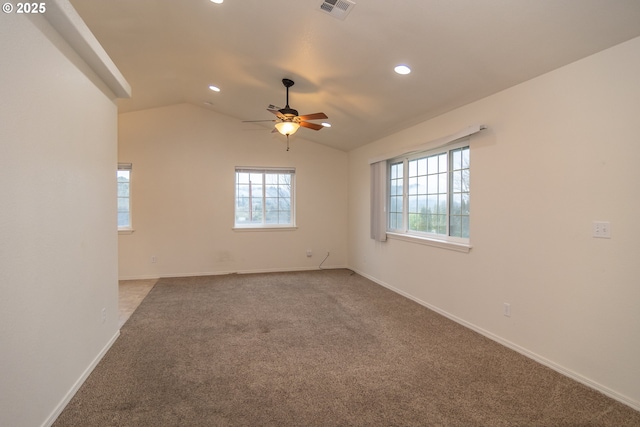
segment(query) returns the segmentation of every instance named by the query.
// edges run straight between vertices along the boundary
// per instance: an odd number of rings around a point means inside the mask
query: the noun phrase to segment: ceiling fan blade
[[[249,123],[266,122],[274,122],[277,120],[244,120],[243,123]]]
[[[318,113],[310,114],[306,115],[298,116],[301,121],[312,120],[324,119],[328,119],[328,116],[324,113],[320,112]]]
[[[285,116],[277,110],[268,109],[266,110],[272,113],[278,117],[279,119],[284,120],[285,120]]]
[[[299,122],[300,126],[312,129],[317,131],[318,130],[322,129],[324,126],[318,124],[306,122],[305,121],[301,121]]]

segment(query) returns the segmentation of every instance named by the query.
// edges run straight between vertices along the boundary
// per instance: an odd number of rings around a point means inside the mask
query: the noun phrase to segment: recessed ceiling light
[[[223,3],[223,0],[210,0],[214,3],[219,4]]]
[[[220,92],[220,88],[216,87],[218,86],[211,85],[210,84],[209,89],[216,92]]]
[[[324,122],[320,124],[323,126],[326,127],[331,127],[331,124],[326,122]]]
[[[408,74],[412,71],[411,70],[408,66],[404,65],[399,65],[394,68],[394,71],[399,74],[404,75]]]

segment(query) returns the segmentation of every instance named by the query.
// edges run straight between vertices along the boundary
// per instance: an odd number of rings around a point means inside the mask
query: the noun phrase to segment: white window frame
[[[235,167],[234,190],[234,225],[233,229],[237,231],[276,231],[293,230],[297,229],[296,224],[296,211],[295,207],[296,197],[295,193],[296,189],[296,170],[292,167]],[[238,181],[239,173],[261,174],[262,178],[261,187],[266,190],[265,176],[268,174],[280,174],[289,175],[290,179],[289,199],[289,213],[290,221],[287,223],[270,223],[266,222],[266,202],[267,194],[264,190],[260,196],[262,209],[261,214],[262,221],[258,223],[254,222],[238,223],[239,189],[241,184]],[[252,207],[252,200],[248,201]]]
[[[387,160],[387,199],[386,203],[387,209],[387,235],[392,238],[465,252],[471,249],[470,238],[450,236],[451,199],[452,187],[451,152],[463,148],[470,148],[469,138],[465,138],[434,149],[410,153]],[[423,232],[409,229],[409,187],[409,172],[408,163],[413,160],[437,155],[447,153],[447,170],[446,207],[446,234]],[[403,163],[403,185],[401,198],[402,202],[402,223],[397,227],[392,227],[391,215],[392,211],[392,198],[397,195],[392,194],[391,183],[393,179],[391,166],[399,163]]]
[[[119,215],[122,212],[127,212],[129,215],[129,224],[125,226],[120,226],[118,218],[118,232],[121,234],[126,234],[134,232],[133,231],[132,200],[131,194],[132,186],[131,187],[132,179],[132,163],[118,163],[117,176],[120,171],[126,171],[129,173],[128,182],[129,189],[127,197],[121,197],[117,189],[117,203],[118,207],[117,210]],[[128,211],[120,211],[120,203],[121,199],[127,199]],[[119,186],[119,182],[117,185]]]

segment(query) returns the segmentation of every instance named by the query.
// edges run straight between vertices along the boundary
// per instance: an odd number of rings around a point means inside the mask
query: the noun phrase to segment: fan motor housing
[[[286,107],[279,110],[279,112],[283,115],[289,117],[289,116],[293,117],[298,116],[298,111],[294,109]]]

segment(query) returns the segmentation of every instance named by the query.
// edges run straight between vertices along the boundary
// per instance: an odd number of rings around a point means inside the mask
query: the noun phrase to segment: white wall
[[[68,398],[118,333],[116,198],[115,167],[117,160],[117,108],[108,90],[42,16],[18,15],[14,13],[0,16],[0,175],[0,406],[0,426],[35,426],[51,423]],[[103,323],[102,312],[104,307],[107,317]]]
[[[349,153],[349,266],[385,285],[395,289],[619,399],[640,410],[640,196],[640,133],[637,125],[640,114],[640,39],[633,40],[383,139]],[[471,233],[472,251],[466,254],[395,240],[377,244],[369,238],[369,192],[354,189],[369,189],[368,159],[401,147],[414,145],[448,135],[477,122],[489,128],[471,139]],[[596,239],[591,236],[593,220],[611,221],[612,239]],[[505,301],[511,304],[512,317],[502,316]]]
[[[347,265],[347,153],[303,140],[304,128],[291,139],[291,149],[287,152],[283,137],[271,134],[269,129],[260,129],[206,109],[185,104],[121,114],[119,126],[119,162],[132,162],[132,214],[134,233],[119,236],[119,273],[121,279],[304,269],[318,268],[328,250],[331,254],[322,267],[342,267]],[[296,166],[297,231],[233,231],[235,166]],[[315,253],[309,259],[305,252],[308,247]],[[151,256],[157,257],[157,263],[151,263]]]

